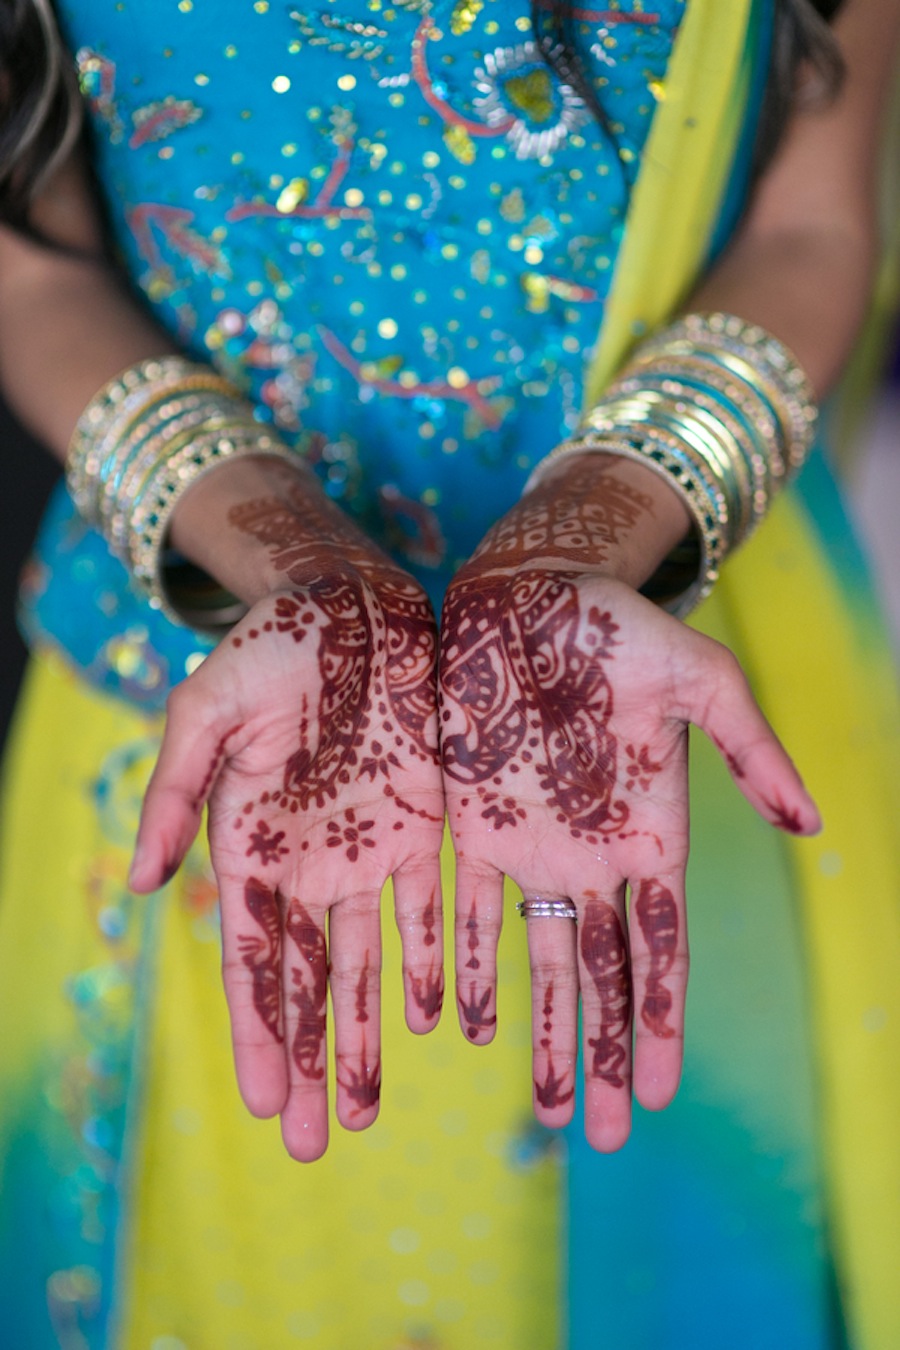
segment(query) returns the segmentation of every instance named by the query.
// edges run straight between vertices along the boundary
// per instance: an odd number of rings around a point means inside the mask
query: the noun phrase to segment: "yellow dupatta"
[[[767,714],[797,759],[827,823],[816,840],[785,841],[797,879],[818,1059],[824,1158],[837,1271],[850,1337],[855,1350],[895,1350],[900,1329],[900,1282],[895,1275],[900,1242],[900,1152],[896,1146],[900,1104],[900,871],[896,775],[890,770],[900,748],[900,719],[891,656],[870,620],[867,597],[833,569],[816,526],[797,492],[789,491],[777,502],[764,528],[728,565],[715,593],[700,612],[699,625],[735,644]],[[736,146],[749,91],[750,63],[745,58],[753,0],[691,0],[644,156],[601,337],[588,383],[588,397],[595,399],[639,335],[665,321],[688,292],[702,265]]]

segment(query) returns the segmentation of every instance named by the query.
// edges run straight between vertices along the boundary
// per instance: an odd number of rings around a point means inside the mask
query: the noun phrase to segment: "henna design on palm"
[[[317,659],[321,685],[314,721],[317,734],[313,739],[308,712],[300,719],[297,750],[286,761],[282,784],[261,800],[293,813],[327,807],[354,778],[383,779],[386,793],[403,812],[438,819],[404,800],[390,781],[392,773],[411,759],[437,765],[438,751],[431,732],[434,704],[434,632],[430,608],[420,589],[387,559],[362,548],[355,528],[330,519],[327,571],[323,576],[321,521],[295,487],[282,498],[268,498],[240,505],[229,514],[230,523],[270,547],[273,563],[299,590],[277,599],[274,629],[300,644],[314,628],[318,634]],[[349,841],[348,860],[355,861],[364,840]],[[342,840],[329,838],[332,848]]]
[[[627,1051],[624,1040],[631,1023],[632,998],[627,943],[618,914],[611,904],[592,899],[587,905],[580,927],[580,939],[582,958],[596,990],[600,1004],[600,1023],[597,1035],[588,1039],[588,1045],[593,1051],[590,1075],[616,1088],[625,1088],[625,1080],[622,1072],[627,1060]]]
[[[250,833],[250,842],[245,854],[248,858],[258,853],[261,866],[265,866],[278,860],[289,853],[289,849],[284,845],[285,831],[281,830],[273,832],[267,822],[263,820],[258,820],[256,829]]]
[[[622,830],[629,820],[629,805],[616,797],[617,745],[609,726],[613,710],[613,692],[605,667],[614,654],[616,626],[610,614],[592,606],[582,617],[574,574],[527,571],[512,578],[484,578],[471,586],[461,583],[448,596],[444,617],[446,640],[441,661],[441,686],[445,701],[444,722],[452,718],[451,705],[465,715],[465,730],[444,735],[443,758],[446,774],[466,786],[501,782],[501,771],[515,769],[514,759],[533,767],[546,800],[577,839],[586,833],[606,838]],[[485,809],[480,814],[496,828],[514,827],[528,816],[520,804],[483,786],[478,795]]]
[[[284,1040],[280,971],[281,941],[281,914],[277,893],[256,878],[250,877],[245,884],[244,897],[246,908],[264,935],[238,935],[238,945],[243,963],[251,971],[254,1009],[277,1043]]]
[[[662,981],[671,971],[675,959],[678,931],[677,907],[671,890],[655,879],[641,881],[635,905],[637,919],[650,955],[650,964],[641,1011],[642,1022],[658,1037],[671,1038],[676,1032],[666,1021],[672,1007],[672,994]]]

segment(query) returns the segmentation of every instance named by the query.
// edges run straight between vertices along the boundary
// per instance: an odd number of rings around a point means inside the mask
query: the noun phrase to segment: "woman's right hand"
[[[348,1129],[366,1128],[377,1116],[381,1073],[379,1011],[381,890],[393,876],[397,919],[402,936],[408,1025],[415,1032],[429,1031],[438,1019],[443,989],[439,855],[444,809],[437,746],[434,618],[423,591],[327,503],[313,503],[302,489],[282,486],[277,495],[244,503],[229,512],[229,525],[265,546],[283,584],[257,601],[221,645],[171,696],[161,753],[146,796],[131,880],[139,892],[157,888],[177,869],[196,834],[203,805],[208,802],[210,851],[220,890],[225,979],[239,1086],[248,1108],[259,1117],[280,1113],[287,1151],[302,1161],[319,1157],[327,1145],[326,996],[330,985],[334,1011],[338,1119]]]

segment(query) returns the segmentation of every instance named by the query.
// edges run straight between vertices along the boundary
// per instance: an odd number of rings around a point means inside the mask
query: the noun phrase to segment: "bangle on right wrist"
[[[728,314],[689,314],[640,345],[599,403],[585,414],[580,431],[538,464],[525,485],[526,493],[538,484],[550,466],[566,456],[588,452],[618,455],[641,462],[666,479],[686,504],[694,525],[693,537],[679,545],[643,590],[676,615],[684,616],[709,593],[728,554],[749,536],[766,513],[775,495],[804,463],[814,437],[817,411],[808,379],[788,349],[765,330]]]

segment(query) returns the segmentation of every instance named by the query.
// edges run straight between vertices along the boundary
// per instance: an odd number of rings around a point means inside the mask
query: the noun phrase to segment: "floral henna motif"
[[[649,747],[645,746],[638,751],[633,745],[629,744],[625,748],[627,763],[625,770],[626,776],[626,789],[632,791],[638,788],[644,792],[648,792],[654,776],[663,770],[663,764],[654,761],[650,758]]]
[[[261,866],[266,866],[289,853],[288,847],[284,845],[285,834],[283,830],[273,833],[267,823],[263,820],[259,820],[256,829],[250,833],[250,842],[245,854],[248,858],[258,853]]]
[[[444,722],[452,718],[451,706],[462,712],[466,728],[443,737],[444,767],[449,776],[466,785],[500,781],[501,771],[519,767],[509,761],[532,764],[547,799],[576,838],[591,830],[605,837],[624,828],[630,816],[626,802],[615,799],[618,745],[608,726],[613,712],[613,692],[605,667],[614,654],[616,626],[610,615],[593,606],[582,616],[574,575],[530,570],[514,578],[485,578],[467,587],[463,582],[450,592],[445,608],[444,631],[450,635],[442,652],[441,682],[445,699]],[[485,806],[481,814],[497,829],[525,818],[516,803],[484,788],[478,792]]]
[[[650,965],[641,1012],[642,1021],[657,1037],[668,1038],[675,1034],[675,1029],[667,1024],[666,1020],[672,1008],[672,994],[662,981],[671,971],[675,959],[678,930],[677,908],[671,891],[655,879],[641,881],[635,906],[638,922],[650,955]]]
[[[291,974],[294,990],[289,997],[299,1014],[291,1049],[292,1057],[300,1073],[307,1079],[320,1080],[325,1077],[325,1068],[319,1062],[326,1034],[326,1006],[328,975],[325,937],[303,905],[295,899],[290,903],[285,926],[289,936],[299,951],[305,967],[292,967]]]
[[[593,1051],[591,1076],[604,1081],[615,1088],[624,1088],[625,1082],[622,1072],[627,1060],[627,1051],[623,1038],[630,1025],[632,996],[626,940],[618,914],[612,905],[594,899],[586,907],[580,937],[582,958],[598,995],[600,1003],[600,1024],[597,1036],[588,1039],[588,1044]]]
[[[459,1005],[466,1024],[467,1034],[470,1039],[475,1039],[480,1031],[496,1024],[497,1019],[496,1015],[487,1015],[487,1008],[493,995],[493,989],[489,986],[478,996],[476,983],[471,980],[469,988],[469,996],[468,1003],[460,994],[459,999]]]
[[[350,808],[344,812],[345,825],[340,825],[334,821],[328,821],[327,828],[326,844],[329,848],[344,847],[348,861],[354,862],[358,859],[360,848],[374,849],[377,841],[368,834],[374,829],[375,821],[371,819],[358,820],[354,810]]]
[[[244,896],[246,908],[263,933],[262,937],[254,935],[239,935],[238,944],[243,963],[251,973],[254,1006],[262,1021],[277,1042],[283,1042],[284,1036],[281,991],[280,957],[281,947],[281,916],[277,894],[257,878],[249,878],[245,885]]]

